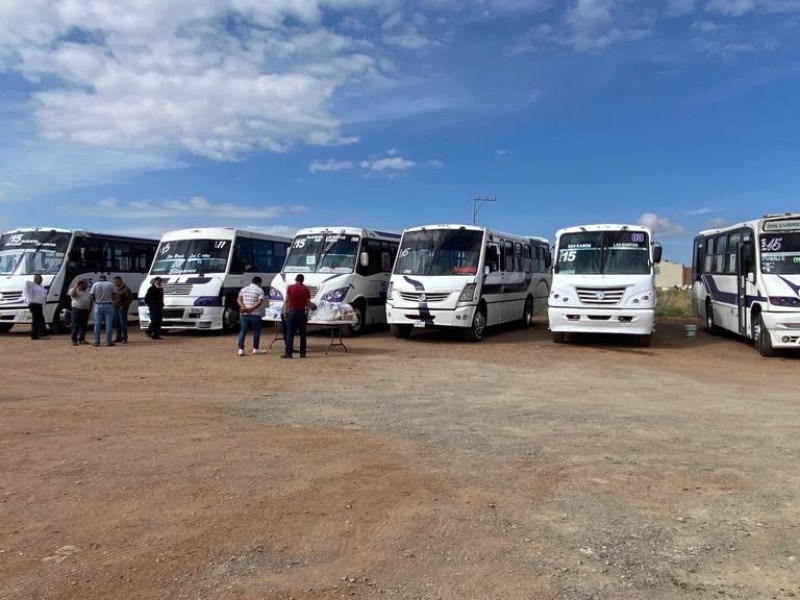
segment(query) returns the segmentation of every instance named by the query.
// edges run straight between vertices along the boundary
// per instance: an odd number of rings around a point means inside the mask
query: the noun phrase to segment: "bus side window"
[[[499,270],[500,259],[498,245],[492,244],[487,246],[485,254],[485,266],[489,268],[489,272],[495,272]]]

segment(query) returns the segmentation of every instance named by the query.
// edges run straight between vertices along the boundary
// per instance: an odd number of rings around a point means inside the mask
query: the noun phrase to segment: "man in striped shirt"
[[[238,356],[245,356],[245,342],[248,329],[253,329],[253,354],[265,354],[266,350],[259,349],[265,301],[265,294],[262,285],[262,278],[256,275],[250,284],[241,289],[238,299],[240,318],[240,332],[238,342]]]

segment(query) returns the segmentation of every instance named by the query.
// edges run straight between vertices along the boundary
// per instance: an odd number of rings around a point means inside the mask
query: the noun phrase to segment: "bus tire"
[[[711,301],[707,299],[705,306],[705,328],[707,332],[711,335],[715,335],[720,331],[714,320],[713,307]]]
[[[222,319],[222,332],[234,332],[238,330],[240,326],[240,317],[238,309],[231,305],[229,305],[224,308]]]
[[[533,323],[533,300],[531,296],[528,296],[526,299],[523,311],[522,320],[524,328],[528,328],[532,327]]]
[[[563,332],[551,332],[552,340],[553,342],[558,344],[562,344],[566,342],[566,334]]]
[[[11,323],[0,323],[0,334],[9,333],[14,324]]]
[[[50,330],[55,334],[61,334],[68,333],[71,328],[72,312],[71,307],[63,306],[57,308],[54,314],[52,323],[50,325]]]
[[[758,322],[757,332],[755,332],[755,342],[757,350],[762,357],[772,357],[775,355],[775,351],[771,341],[771,337],[764,323],[762,316],[760,314],[757,316]]]
[[[652,334],[642,334],[637,337],[637,341],[639,346],[644,347],[650,347],[652,340]]]
[[[365,326],[365,311],[362,302],[357,302],[353,304],[353,311],[355,319],[355,323],[345,326],[345,334],[349,337],[358,337],[363,333]]]
[[[392,324],[390,326],[390,330],[392,334],[396,338],[401,339],[405,339],[409,338],[412,329],[412,325]]]
[[[484,331],[486,327],[486,315],[485,308],[481,306],[475,312],[471,326],[464,331],[464,337],[466,341],[473,342],[478,342],[482,340]]]

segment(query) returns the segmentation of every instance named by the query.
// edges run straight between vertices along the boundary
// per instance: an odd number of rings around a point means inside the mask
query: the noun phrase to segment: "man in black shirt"
[[[162,279],[159,277],[155,277],[147,291],[145,297],[145,304],[149,307],[150,323],[145,333],[152,339],[161,339],[161,329],[163,317],[164,297],[164,291],[162,287]]]

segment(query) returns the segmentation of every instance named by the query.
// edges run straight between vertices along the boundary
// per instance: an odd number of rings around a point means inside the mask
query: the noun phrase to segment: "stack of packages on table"
[[[355,318],[352,305],[345,303],[320,301],[317,306],[316,310],[312,311],[309,316],[309,321],[330,322],[353,322]],[[268,320],[281,320],[282,303],[273,303],[266,308],[264,318]]]
[[[351,304],[340,302],[332,302],[320,301],[316,309],[310,313],[310,321],[328,322],[330,321],[335,322],[339,321],[346,322],[351,322],[355,320],[353,308]]]

